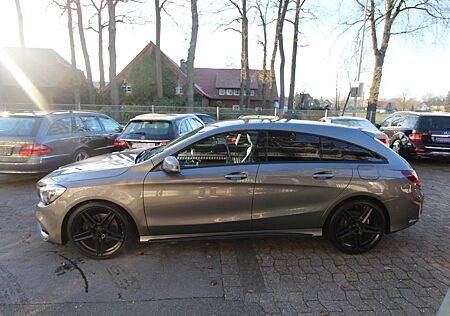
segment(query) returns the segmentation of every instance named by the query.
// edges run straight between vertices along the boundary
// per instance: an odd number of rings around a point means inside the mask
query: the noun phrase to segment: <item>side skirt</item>
[[[156,241],[175,240],[179,239],[184,240],[217,239],[251,238],[259,237],[278,236],[290,236],[309,237],[313,237],[322,236],[322,229],[294,229],[292,230],[279,230],[257,231],[224,232],[212,233],[181,234],[161,235],[140,236],[140,242],[151,242]]]

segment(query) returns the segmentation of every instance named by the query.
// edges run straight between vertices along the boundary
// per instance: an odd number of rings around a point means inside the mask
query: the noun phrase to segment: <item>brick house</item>
[[[201,106],[220,106],[238,109],[240,97],[240,69],[194,68],[194,92],[201,101]],[[142,62],[145,56],[152,53],[156,46],[152,41],[115,77],[126,95],[131,95],[133,92],[133,88],[130,82],[130,75],[134,66]],[[161,51],[161,60],[176,77],[175,94],[181,96],[184,94],[184,89],[187,79],[185,62],[182,60],[179,65]],[[262,70],[250,70],[251,83],[250,90],[250,107],[255,108],[262,108]],[[269,104],[270,92],[267,88],[266,95],[266,108],[270,108]],[[278,102],[278,94],[276,86],[274,101]]]
[[[33,102],[25,90],[31,84],[40,94],[46,104],[70,104],[74,102],[74,95],[72,81],[72,71],[71,64],[52,49],[44,48],[22,48],[12,47],[10,48],[1,48],[0,69],[0,102],[12,104],[17,103],[32,104]],[[82,92],[87,86],[86,79],[82,71],[77,69],[76,74],[76,83]]]

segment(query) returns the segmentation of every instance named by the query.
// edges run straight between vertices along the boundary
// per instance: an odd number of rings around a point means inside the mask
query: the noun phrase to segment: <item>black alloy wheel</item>
[[[78,150],[74,155],[74,162],[76,162],[84,160],[89,158],[90,157],[88,152],[85,150]]]
[[[379,206],[371,201],[363,200],[354,200],[345,203],[338,208],[333,214],[329,222],[327,232],[329,238],[335,247],[346,253],[353,254],[357,254],[366,252],[372,249],[378,244],[385,232],[385,217],[383,212]]]
[[[134,231],[129,219],[121,209],[112,204],[99,202],[93,202],[82,205],[70,215],[67,226],[67,234],[69,239],[81,253],[88,257],[96,259],[104,259],[112,257],[132,242]]]

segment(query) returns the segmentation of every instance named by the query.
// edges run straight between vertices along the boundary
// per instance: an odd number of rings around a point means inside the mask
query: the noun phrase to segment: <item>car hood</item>
[[[139,151],[129,151],[125,152],[121,152],[105,155],[93,157],[88,159],[61,167],[40,180],[38,185],[43,185],[53,183],[61,183],[106,178],[118,176],[128,170],[131,166],[135,165],[135,157]]]

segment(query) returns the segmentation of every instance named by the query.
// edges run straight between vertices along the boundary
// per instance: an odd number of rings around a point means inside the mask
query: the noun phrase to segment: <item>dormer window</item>
[[[234,92],[233,89],[227,89],[226,93],[227,91],[226,95],[227,93],[227,96],[232,96]]]
[[[219,89],[219,95],[222,96],[226,94],[226,90],[224,89]]]
[[[235,96],[239,96],[240,94],[240,89],[234,89],[234,94]]]

